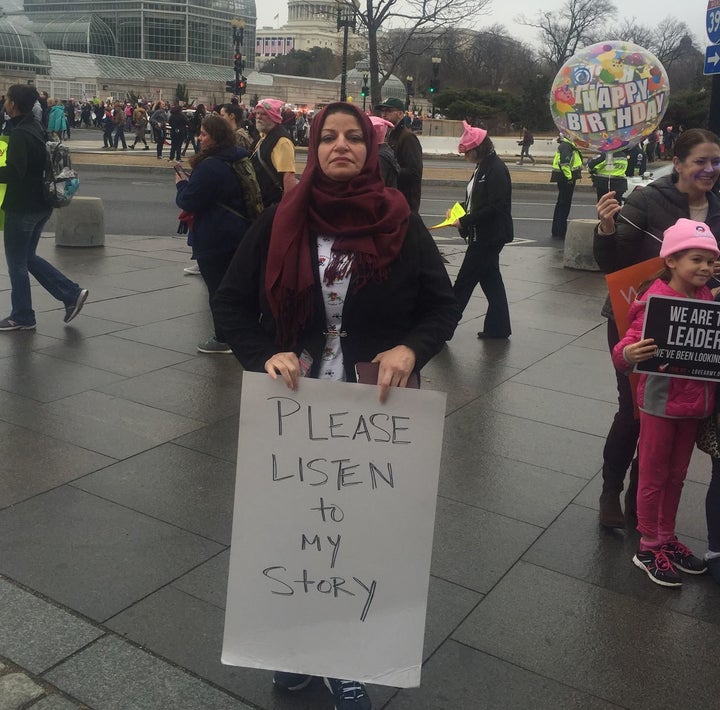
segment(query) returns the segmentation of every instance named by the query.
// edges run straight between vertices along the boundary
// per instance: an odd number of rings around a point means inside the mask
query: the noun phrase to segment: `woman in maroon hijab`
[[[419,217],[411,214],[400,191],[384,187],[378,164],[378,149],[370,119],[350,103],[333,103],[313,120],[307,166],[297,188],[286,194],[280,204],[263,212],[241,243],[214,300],[214,312],[233,351],[246,369],[281,377],[294,390],[301,375],[324,379],[355,381],[355,363],[367,361],[379,362],[380,399],[384,402],[390,386],[405,386],[411,373],[419,371],[452,336],[459,316],[455,297],[436,245]]]
[[[380,400],[385,401],[391,386],[402,386],[452,337],[459,315],[451,284],[435,244],[418,215],[411,214],[402,193],[385,187],[380,174],[377,143],[370,119],[351,104],[333,103],[313,120],[307,166],[298,185],[285,195],[278,206],[264,211],[243,239],[213,300],[213,311],[233,351],[247,371],[266,371],[273,378],[282,377],[290,389],[297,389],[301,376],[355,382],[355,363],[371,361],[379,363]],[[325,679],[338,707],[369,710],[372,705],[363,685],[355,681]],[[288,691],[298,691],[310,684],[311,676],[276,671],[274,685]]]

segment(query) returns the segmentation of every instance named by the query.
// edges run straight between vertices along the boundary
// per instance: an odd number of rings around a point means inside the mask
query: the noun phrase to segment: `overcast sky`
[[[704,47],[708,43],[705,27],[707,0],[655,0],[645,3],[634,0],[615,0],[618,10],[618,17],[630,18],[634,16],[640,18],[650,26],[655,26],[666,17],[671,16],[685,21],[694,33],[700,46]],[[511,34],[523,40],[530,41],[534,40],[534,31],[515,23],[513,18],[522,13],[530,18],[536,15],[540,9],[558,8],[563,4],[561,0],[490,0],[488,13],[480,17],[475,25],[478,28],[498,23],[504,25]],[[278,27],[287,20],[287,0],[256,0],[258,27],[269,26]],[[273,18],[279,13],[279,21]]]

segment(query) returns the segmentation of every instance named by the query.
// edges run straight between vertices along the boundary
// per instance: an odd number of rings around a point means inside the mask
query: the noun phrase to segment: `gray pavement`
[[[62,309],[38,286],[33,289],[38,331],[0,333],[0,709],[208,710],[252,707],[264,710],[330,710],[329,696],[317,685],[293,698],[273,690],[269,671],[225,667],[220,662],[231,518],[241,369],[232,356],[196,354],[195,344],[211,332],[206,293],[200,278],[182,274],[190,256],[183,238],[109,234],[105,248],[57,249],[50,232],[42,238],[39,251],[91,292],[81,316],[65,327]],[[487,305],[478,288],[451,343],[423,370],[423,386],[447,391],[448,397],[421,686],[410,690],[371,686],[376,709],[407,710],[610,708],[718,708],[720,683],[716,668],[720,590],[709,578],[687,578],[681,590],[656,588],[630,561],[638,538],[632,531],[607,533],[596,525],[602,446],[615,409],[615,387],[600,311],[605,289],[601,275],[563,269],[561,248],[511,245],[501,254],[514,332],[509,342],[485,342],[475,338]],[[709,477],[708,457],[695,453],[677,521],[680,538],[700,553],[705,547],[704,497]],[[4,262],[0,263],[0,315],[10,311],[10,286]],[[443,245],[451,278],[457,273],[464,248]]]

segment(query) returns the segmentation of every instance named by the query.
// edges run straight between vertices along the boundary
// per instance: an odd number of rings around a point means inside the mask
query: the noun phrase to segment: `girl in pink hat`
[[[464,130],[458,149],[471,162],[475,163],[475,169],[467,186],[464,207],[467,213],[453,224],[468,243],[466,253],[454,285],[454,291],[462,313],[468,303],[476,285],[480,285],[488,301],[488,306],[483,328],[478,334],[479,339],[507,339],[511,333],[509,310],[504,284],[500,271],[499,256],[505,244],[513,241],[513,225],[511,213],[511,182],[508,169],[496,153],[492,142],[484,129],[471,126],[464,121]]]
[[[648,297],[652,295],[674,298],[682,306],[682,299],[713,301],[713,295],[706,284],[713,275],[714,265],[720,254],[715,236],[705,223],[682,218],[664,232],[660,252],[665,261],[665,268],[645,290],[641,290],[628,315],[631,324],[625,335],[612,350],[613,363],[619,371],[628,374],[637,363],[659,358],[657,374],[640,374],[637,390],[637,404],[640,411],[640,431],[638,445],[639,474],[637,497],[637,528],[641,535],[639,548],[632,562],[645,572],[652,581],[660,586],[675,587],[682,585],[678,570],[688,574],[702,574],[707,570],[705,561],[696,557],[675,535],[675,522],[683,485],[695,443],[699,420],[714,412],[715,382],[692,378],[692,368],[680,377],[667,376],[672,366],[668,360],[684,340],[679,333],[699,330],[680,325],[675,326],[674,344],[666,343],[661,346],[652,338],[643,338],[644,320]]]

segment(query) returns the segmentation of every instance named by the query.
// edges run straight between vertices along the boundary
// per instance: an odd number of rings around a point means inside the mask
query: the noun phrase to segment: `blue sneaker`
[[[333,695],[335,703],[335,710],[372,710],[372,704],[370,699],[363,684],[356,681],[325,678],[324,683]]]
[[[35,330],[36,326],[35,324],[20,324],[13,320],[8,317],[0,320],[0,331],[8,331],[31,330]]]
[[[273,684],[280,689],[291,692],[299,691],[305,688],[312,682],[313,676],[280,671],[275,671],[273,677]]]

